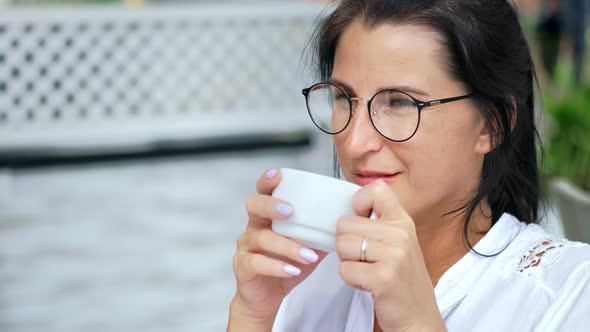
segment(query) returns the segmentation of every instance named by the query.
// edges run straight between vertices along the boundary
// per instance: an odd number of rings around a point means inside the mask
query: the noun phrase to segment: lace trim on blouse
[[[583,244],[575,242],[571,242],[566,239],[556,240],[547,237],[531,249],[525,252],[521,257],[516,269],[518,272],[526,274],[528,276],[535,277],[539,277],[544,269],[546,267],[557,261],[568,248],[582,246]]]

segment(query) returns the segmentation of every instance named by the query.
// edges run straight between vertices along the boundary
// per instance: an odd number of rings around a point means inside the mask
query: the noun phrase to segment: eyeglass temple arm
[[[466,95],[455,97],[448,98],[430,101],[428,102],[423,102],[422,105],[424,107],[432,106],[442,104],[451,102],[464,99],[470,98],[472,95],[473,94],[470,94]]]

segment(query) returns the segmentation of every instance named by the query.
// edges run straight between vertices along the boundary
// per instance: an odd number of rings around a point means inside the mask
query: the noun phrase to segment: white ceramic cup
[[[311,248],[327,252],[335,251],[335,237],[337,222],[341,216],[350,215],[355,215],[352,205],[352,197],[361,187],[355,184],[322,175],[286,168],[281,170],[281,180],[278,186],[273,191],[272,196],[288,203],[293,207],[294,211],[287,220],[273,220],[272,228],[275,232],[293,239]]]

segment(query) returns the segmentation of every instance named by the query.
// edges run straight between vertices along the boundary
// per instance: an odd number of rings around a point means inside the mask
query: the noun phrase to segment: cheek
[[[438,201],[445,200],[459,195],[466,190],[471,182],[478,180],[482,160],[474,152],[473,148],[475,141],[473,130],[469,125],[457,125],[449,126],[442,119],[436,123],[429,123],[425,121],[424,126],[422,124],[415,136],[402,147],[397,148],[397,153],[407,168],[406,184],[400,183],[399,191],[407,191],[403,195],[409,210],[418,205],[431,205]]]
[[[475,111],[466,108],[464,109],[459,108],[455,109],[444,109],[440,112],[434,111],[428,114],[429,117],[423,119],[416,137],[416,143],[421,149],[421,158],[432,165],[431,169],[441,168],[452,171],[452,173],[459,173],[467,168],[471,168],[477,156],[475,152],[475,146],[481,131],[479,122],[477,117]]]
[[[332,142],[336,151],[342,172],[346,180],[350,180],[351,179],[350,175],[348,171],[351,167],[347,167],[347,161],[352,159],[346,153],[347,150],[344,147],[344,135],[340,134],[332,137]]]
[[[444,175],[448,168],[446,159],[449,154],[444,144],[440,144],[436,141],[428,142],[423,138],[417,139],[398,150],[397,154],[404,163],[406,170],[406,179],[408,188],[404,188],[410,192],[410,196],[416,198],[424,196],[440,187],[441,182],[445,179]]]
[[[345,149],[343,149],[343,143],[342,134],[338,134],[340,135],[336,135],[332,136],[332,141],[331,143],[333,144],[337,154],[340,158],[340,162],[342,163],[347,158]]]

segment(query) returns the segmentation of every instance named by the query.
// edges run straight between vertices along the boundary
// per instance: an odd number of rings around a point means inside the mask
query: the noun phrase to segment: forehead
[[[399,84],[419,87],[427,90],[433,88],[437,85],[447,84],[451,77],[447,73],[446,63],[442,45],[442,38],[440,34],[427,27],[418,25],[397,25],[383,24],[373,28],[369,28],[362,24],[360,20],[355,20],[344,31],[338,43],[335,56],[332,78],[347,82],[355,86],[359,89],[365,88],[370,90],[369,86]]]

